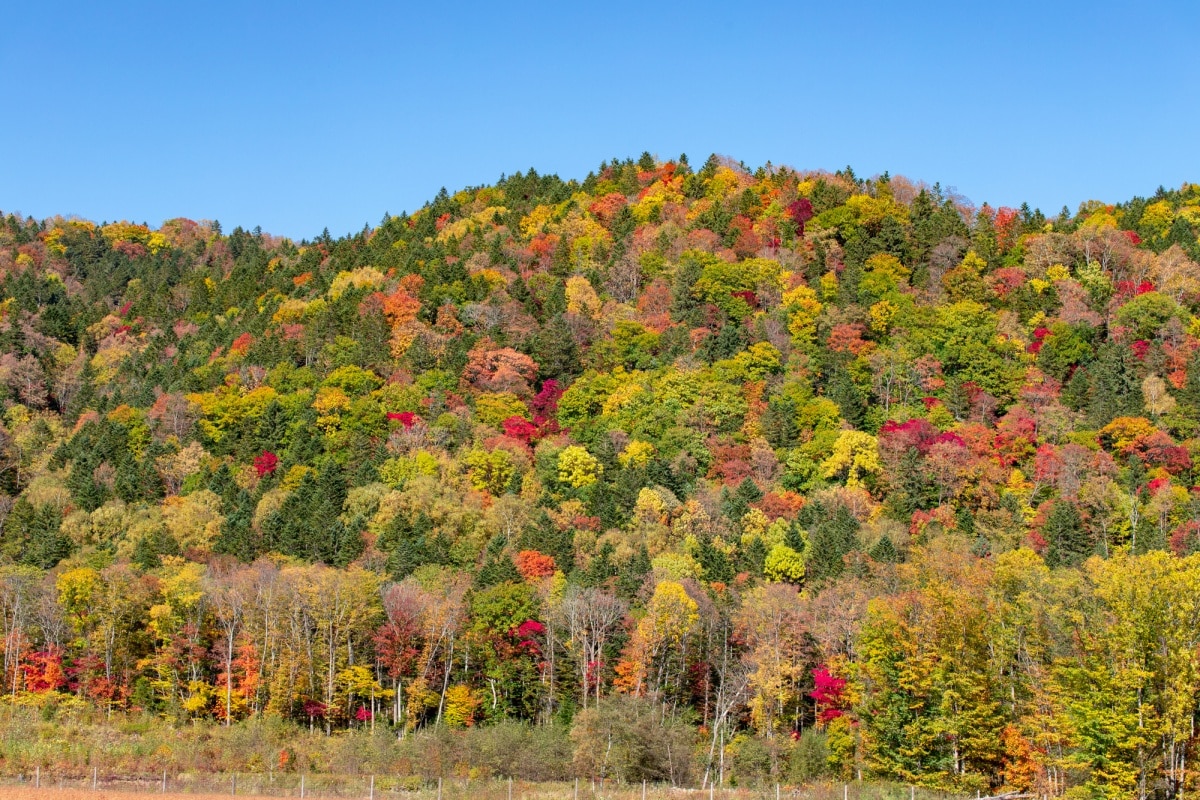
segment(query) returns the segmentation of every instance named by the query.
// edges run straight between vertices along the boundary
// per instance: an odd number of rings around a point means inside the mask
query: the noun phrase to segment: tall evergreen
[[[816,581],[835,578],[841,575],[845,568],[845,556],[859,548],[858,532],[860,527],[859,523],[845,506],[839,505],[831,515],[823,515],[812,524],[809,537],[810,543],[807,560],[810,580]]]
[[[1077,566],[1094,552],[1094,546],[1083,523],[1079,510],[1074,503],[1064,500],[1060,500],[1055,502],[1042,530],[1042,536],[1047,541],[1046,563],[1051,567]]]

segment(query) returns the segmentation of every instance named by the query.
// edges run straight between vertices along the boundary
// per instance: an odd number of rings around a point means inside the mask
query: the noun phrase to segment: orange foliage
[[[556,563],[553,557],[534,550],[522,550],[515,555],[513,559],[518,571],[526,581],[533,581],[553,575],[556,569]]]
[[[230,353],[240,356],[244,356],[247,352],[253,343],[254,339],[250,333],[243,333],[234,340],[230,347]]]
[[[778,492],[769,492],[755,505],[771,520],[784,518],[790,521],[794,520],[807,501],[805,497],[793,491],[787,490],[782,490]]]

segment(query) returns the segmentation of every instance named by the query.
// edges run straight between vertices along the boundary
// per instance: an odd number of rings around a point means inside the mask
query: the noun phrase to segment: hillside
[[[643,158],[605,164],[581,182],[527,172],[452,194],[351,236],[300,242],[184,218],[148,225],[8,217],[0,221],[0,559],[6,702],[40,708],[46,719],[152,715],[174,725],[269,718],[325,731],[483,729],[513,719],[555,738],[561,774],[689,783],[860,776],[966,791],[1002,788],[1113,797],[1193,788],[1200,661],[1200,185],[1056,214],[986,206],[906,178],[747,167],[713,156],[700,168]]]

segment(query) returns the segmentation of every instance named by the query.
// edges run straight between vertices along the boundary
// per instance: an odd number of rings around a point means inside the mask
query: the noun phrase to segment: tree
[[[801,554],[784,544],[777,544],[767,553],[762,572],[768,581],[788,583],[797,585],[803,582],[805,571],[805,561]]]
[[[618,685],[628,693],[639,696],[644,695],[660,698],[665,702],[677,701],[683,675],[688,663],[688,642],[699,618],[698,606],[679,582],[664,580],[658,583],[650,600],[630,639],[617,670],[619,676]]]
[[[852,488],[862,486],[865,478],[880,472],[882,468],[879,462],[876,438],[864,432],[849,430],[841,433],[834,443],[832,452],[822,466],[825,477],[834,478],[844,474],[846,478],[846,485]]]
[[[749,702],[752,723],[759,732],[768,737],[799,731],[803,727],[804,711],[803,687],[811,654],[807,629],[794,586],[774,585],[753,589],[735,618],[737,634],[746,644],[743,658],[749,668],[748,685],[750,693]]]
[[[579,674],[580,697],[582,708],[587,709],[590,696],[596,704],[600,703],[605,648],[616,627],[627,611],[627,604],[601,589],[572,587],[551,615],[558,621],[558,627],[565,635],[564,646],[573,657]]]
[[[246,608],[248,604],[247,589],[242,573],[233,572],[220,575],[208,575],[205,589],[211,603],[221,634],[218,646],[224,661],[225,689],[225,702],[221,714],[226,727],[230,726],[233,715],[233,663],[235,655],[235,642],[241,629]]]
[[[839,504],[831,516],[820,519],[811,530],[809,538],[811,542],[810,549],[806,559],[809,576],[812,580],[818,581],[837,577],[844,572],[846,555],[859,547],[857,533],[860,525],[845,507]],[[820,512],[814,510],[813,516]]]
[[[558,480],[563,483],[573,488],[581,488],[595,483],[603,472],[603,465],[584,448],[576,445],[571,445],[563,450],[558,457]]]
[[[1055,502],[1043,528],[1043,537],[1048,543],[1046,558],[1047,565],[1051,567],[1077,566],[1093,552],[1094,547],[1088,535],[1077,507],[1072,502],[1060,501]]]

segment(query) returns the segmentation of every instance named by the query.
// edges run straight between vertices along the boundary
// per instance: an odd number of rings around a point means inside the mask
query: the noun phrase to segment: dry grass
[[[46,787],[35,789],[31,786],[17,787],[0,787],[0,800],[38,800],[42,797],[46,800],[128,800],[146,796],[147,792],[136,792],[100,789],[94,791],[89,789]],[[155,797],[166,800],[227,800],[230,795],[204,794],[155,793]]]
[[[152,797],[164,800],[226,800],[231,793],[186,793],[104,789],[43,787],[39,789],[28,786],[0,786],[0,800],[135,800]],[[507,785],[472,786],[448,785],[443,788],[443,800],[507,800]],[[574,788],[568,785],[530,784],[522,787],[513,786],[513,800],[572,800]],[[592,791],[581,786],[579,800],[638,800],[642,795],[640,786]],[[646,800],[701,800],[710,796],[707,791],[679,789],[647,789]],[[407,800],[436,800],[436,788],[409,792],[376,792],[377,799],[400,798]],[[753,800],[774,796],[773,792],[765,793],[748,790],[727,790],[714,795],[721,800]],[[299,795],[294,791],[287,794],[259,795],[238,793],[236,797],[265,799]],[[794,798],[793,794],[784,790],[782,798]],[[318,795],[307,795],[314,800],[321,800]]]
[[[440,800],[530,800],[620,800],[709,800],[708,790],[648,786],[644,796],[641,785],[592,787],[589,782],[580,781],[577,796],[574,785],[567,783],[513,782],[510,796],[508,783],[500,780],[474,781],[451,779],[444,782]],[[159,784],[147,780],[138,785],[126,784],[118,788],[100,786],[96,791],[85,780],[60,789],[55,780],[44,780],[42,788],[36,789],[30,784],[0,786],[0,800],[133,800],[155,798],[162,800],[217,800],[231,797],[228,784],[221,791],[219,778],[202,785],[191,785],[190,791],[161,793]],[[908,787],[851,783],[845,796],[850,800],[910,800]],[[843,784],[821,783],[800,788],[782,787],[778,796],[782,800],[843,800]],[[310,787],[305,796],[311,800],[331,800],[338,798],[369,800],[367,784],[342,784],[338,786]],[[298,787],[239,782],[237,798],[266,798],[299,797]],[[375,800],[439,800],[437,788],[406,789],[376,785]],[[715,800],[775,800],[775,787],[735,788],[717,789],[711,796]],[[951,796],[916,790],[916,800],[951,800]]]

